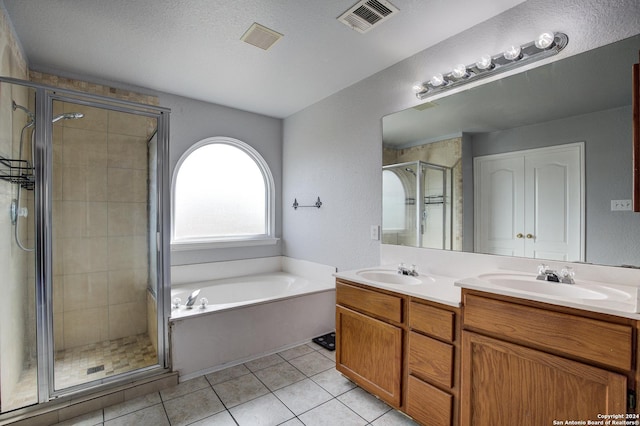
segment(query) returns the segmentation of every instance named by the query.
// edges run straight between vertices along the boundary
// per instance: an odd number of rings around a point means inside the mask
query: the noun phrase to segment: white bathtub
[[[312,268],[313,274],[303,276],[299,267],[287,268],[295,271],[267,272],[244,276],[194,282],[172,286],[172,300],[178,296],[182,301],[179,309],[173,309],[170,320],[172,364],[173,370],[178,372],[182,381],[292,347],[316,337],[335,330],[335,284],[331,275],[336,268]],[[187,309],[184,305],[189,294],[198,288],[200,292],[192,309]],[[209,301],[205,309],[199,308],[202,297]],[[291,267],[291,259],[283,264]]]
[[[172,308],[171,319],[183,318],[187,316],[199,315],[219,311],[303,295],[327,290],[327,286],[317,281],[311,281],[303,277],[284,272],[269,273],[195,283],[173,287],[171,292]],[[188,309],[185,304],[189,295],[196,290],[200,290],[192,309]],[[176,297],[181,300],[179,308],[172,306]],[[207,299],[208,303],[206,307],[201,306],[201,298]]]

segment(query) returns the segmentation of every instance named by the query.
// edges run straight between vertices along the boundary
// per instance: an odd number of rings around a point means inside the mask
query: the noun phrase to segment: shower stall
[[[115,385],[162,372],[168,368],[168,332],[166,327],[169,308],[168,261],[168,189],[168,109],[124,101],[0,77],[0,254],[1,288],[0,307],[0,414],[57,398]]]
[[[453,212],[452,203],[453,197],[452,168],[420,161],[414,161],[383,166],[383,211],[382,242],[386,244],[404,245],[427,248],[452,249],[452,228]]]

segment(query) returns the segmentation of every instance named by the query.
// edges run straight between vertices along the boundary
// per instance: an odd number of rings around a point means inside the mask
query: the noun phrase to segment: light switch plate
[[[380,227],[377,225],[371,225],[370,230],[370,236],[371,240],[379,240],[380,238]]]

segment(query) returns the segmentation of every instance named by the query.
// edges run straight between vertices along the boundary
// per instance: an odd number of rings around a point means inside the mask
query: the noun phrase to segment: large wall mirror
[[[640,40],[637,36],[431,101],[383,118],[383,243],[599,264],[640,266],[640,215],[631,211],[632,181],[632,65],[638,61]]]

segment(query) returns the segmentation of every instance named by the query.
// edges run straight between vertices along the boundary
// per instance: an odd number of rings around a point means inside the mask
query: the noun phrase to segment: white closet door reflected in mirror
[[[576,143],[553,147],[478,157],[474,160],[475,180],[475,221],[476,225],[475,252],[565,261],[584,261],[584,143]]]

